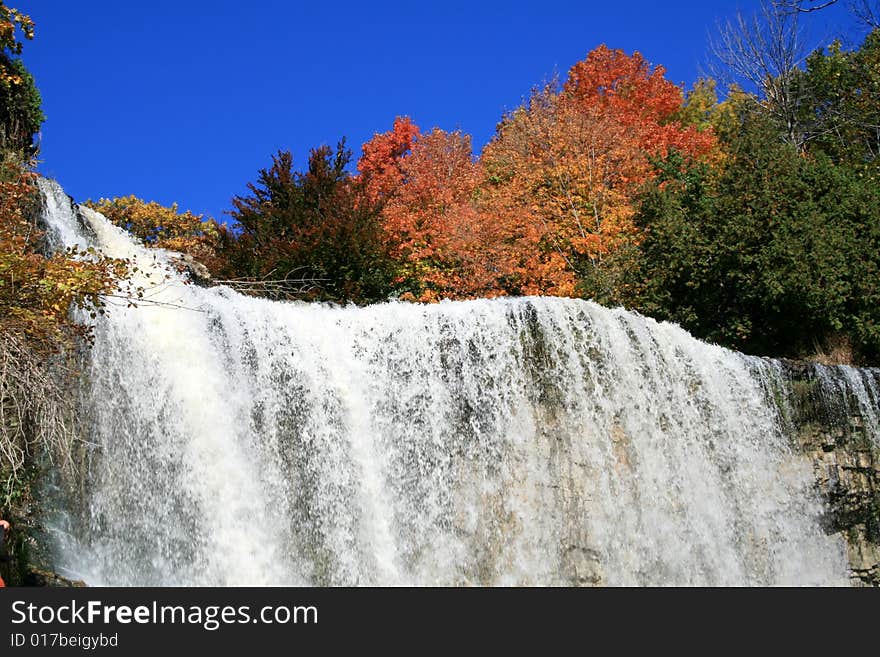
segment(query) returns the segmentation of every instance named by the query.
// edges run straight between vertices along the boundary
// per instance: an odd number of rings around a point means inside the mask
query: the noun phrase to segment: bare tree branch
[[[63,475],[75,472],[76,452],[82,434],[77,427],[75,397],[72,387],[75,375],[61,356],[54,357],[51,361],[39,354],[20,336],[4,331],[0,335],[0,469],[6,480],[0,482],[0,506],[7,506],[24,467],[38,458],[47,457]]]
[[[876,29],[880,28],[880,2],[877,0],[850,0],[850,9],[860,22],[870,29]]]
[[[737,85],[760,96],[764,106],[782,127],[786,141],[801,150],[806,139],[806,131],[798,120],[798,111],[804,90],[802,84],[797,84],[799,73],[809,51],[801,30],[798,13],[789,11],[776,1],[762,0],[760,8],[755,14],[747,16],[738,11],[734,18],[719,23],[716,36],[710,40],[710,53],[713,61],[710,66],[713,76],[729,85]]]
[[[838,0],[779,0],[778,5],[781,8],[792,12],[803,13],[809,13],[821,10],[830,6],[837,4]]]
[[[263,278],[238,278],[222,280],[212,280],[215,284],[227,286],[242,294],[265,297],[277,300],[294,300],[312,297],[316,293],[324,290],[327,283],[332,281],[328,278],[320,278],[301,276],[296,276],[297,272],[304,271],[304,266],[292,270],[280,278],[269,278],[275,274],[274,270],[270,272]]]
[[[880,2],[876,0],[849,0],[847,4],[851,13],[855,16],[857,20],[870,29],[880,28]],[[815,12],[829,7],[838,4],[840,0],[776,0],[777,6],[790,13],[799,13],[803,14]]]

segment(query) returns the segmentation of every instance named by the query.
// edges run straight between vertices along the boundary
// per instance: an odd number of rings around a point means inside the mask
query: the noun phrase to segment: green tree
[[[22,41],[18,35],[31,40],[34,35],[34,25],[32,19],[16,10],[0,2],[0,149],[16,151],[28,157],[35,152],[34,137],[45,118],[41,109],[41,98],[31,75],[17,57],[22,51]]]
[[[635,296],[630,303],[648,314],[678,322],[700,337],[757,354],[803,356],[845,336],[862,360],[875,360],[880,353],[880,191],[876,180],[853,168],[836,164],[823,154],[805,157],[776,138],[768,117],[749,113],[737,138],[729,146],[724,164],[715,172],[702,165],[687,165],[677,154],[658,164],[662,175],[645,190],[636,220],[646,235],[641,245]]]
[[[0,149],[16,151],[26,156],[34,155],[38,147],[34,142],[34,135],[38,132],[45,117],[41,109],[41,97],[32,77],[20,60],[0,55],[0,69],[8,76],[4,81],[0,81]]]
[[[880,161],[880,29],[876,29],[866,37],[860,48],[852,51],[843,50],[839,41],[832,44],[827,50],[817,50],[808,57],[806,69],[801,75],[802,84],[811,91],[800,110],[801,114],[812,119],[815,127],[808,143],[810,151],[827,153],[834,161],[857,165],[876,166]]]
[[[391,293],[394,267],[384,245],[380,221],[381,206],[375,201],[370,201],[361,180],[350,175],[347,170],[352,156],[342,139],[335,150],[324,146],[311,150],[306,171],[295,172],[291,152],[277,152],[270,168],[260,170],[257,182],[248,184],[249,195],[234,197],[232,214],[238,239],[229,257],[233,268],[242,276],[264,284],[251,289],[259,291],[267,290],[301,298],[342,302],[367,303],[384,299]]]

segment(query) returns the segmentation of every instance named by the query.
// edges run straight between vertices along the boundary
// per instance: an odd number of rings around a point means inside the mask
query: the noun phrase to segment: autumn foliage
[[[8,339],[26,340],[35,349],[48,353],[71,341],[88,335],[88,330],[70,315],[70,307],[83,309],[93,313],[103,312],[104,297],[115,292],[117,280],[127,274],[126,262],[106,258],[95,252],[81,253],[71,250],[46,256],[43,241],[43,232],[37,227],[36,214],[39,208],[39,195],[34,183],[35,175],[10,160],[3,164],[0,179],[0,333]]]
[[[624,243],[639,239],[632,222],[635,192],[652,175],[651,161],[674,150],[694,159],[704,157],[716,145],[713,130],[682,123],[683,90],[665,79],[662,67],[652,68],[638,52],[630,56],[602,45],[573,67],[564,85],[549,84],[535,90],[523,105],[503,118],[495,136],[478,159],[473,156],[469,137],[459,132],[448,133],[438,129],[422,134],[408,118],[398,118],[390,132],[377,135],[365,145],[358,169],[374,199],[384,202],[383,224],[390,246],[401,262],[409,296],[422,300],[509,294],[579,295],[585,272],[605,269],[607,257]]]
[[[516,208],[542,227],[535,271],[552,280],[552,294],[574,295],[578,281],[604,279],[594,274],[608,267],[607,258],[623,245],[639,238],[632,222],[637,190],[654,174],[650,161],[675,150],[695,159],[708,154],[714,145],[714,132],[683,124],[678,117],[684,101],[682,90],[664,78],[662,66],[652,69],[639,53],[630,55],[601,46],[573,66],[563,87],[551,83],[535,90],[524,105],[507,115],[481,158],[488,174],[489,192],[505,209]],[[545,280],[534,281],[542,289],[547,289]],[[592,296],[599,291],[595,289],[580,290]]]
[[[474,202],[481,179],[480,167],[473,159],[470,138],[460,132],[449,133],[436,128],[423,136],[408,119],[397,119],[391,132],[379,135],[365,145],[358,167],[371,201],[382,203],[382,227],[389,252],[401,265],[399,280],[405,290],[405,297],[432,300],[442,297],[473,296],[491,292],[493,281],[485,279],[486,261],[497,240],[490,235],[493,227]]]
[[[474,153],[470,137],[460,131],[422,130],[408,117],[397,117],[389,131],[377,134],[363,145],[356,172],[349,172],[350,154],[342,142],[335,151],[325,146],[313,149],[302,172],[295,170],[291,152],[278,152],[244,195],[233,198],[231,227],[131,197],[100,201],[92,206],[151,245],[189,252],[224,279],[262,281],[305,298],[365,302],[393,295],[419,301],[527,294],[615,297],[622,282],[617,254],[640,240],[633,222],[638,189],[654,175],[653,161],[675,151],[691,161],[707,157],[717,145],[713,128],[687,107],[682,89],[665,78],[663,67],[652,67],[642,56],[600,46],[572,67],[565,82],[537,87],[523,105],[503,117],[493,138],[480,155]]]
[[[797,345],[798,351],[845,330],[859,354],[880,353],[874,287],[840,281],[874,281],[873,234],[864,218],[874,215],[876,167],[876,66],[879,39],[875,32],[859,51],[845,52],[838,46],[812,55],[798,80],[805,90],[804,123],[824,114],[835,131],[818,133],[794,156],[785,149],[784,126],[775,125],[763,99],[733,87],[719,103],[714,80],[699,80],[687,94],[641,55],[599,46],[571,68],[565,77],[534,88],[521,105],[503,116],[488,144],[476,153],[470,136],[459,130],[424,129],[405,116],[365,143],[356,164],[344,143],[312,149],[297,168],[293,153],[281,150],[233,202],[228,226],[192,213],[131,197],[100,201],[91,205],[150,245],[187,253],[207,266],[217,281],[247,293],[283,298],[366,304],[394,297],[422,302],[508,295],[553,295],[591,298],[606,304],[622,304],[660,318],[673,319],[701,336],[751,351],[781,351],[780,345]],[[797,241],[805,226],[840,226],[820,243],[838,245],[831,255]],[[848,192],[845,200],[816,194],[819,171]],[[843,276],[838,252],[850,254],[843,261],[864,264],[864,273]],[[765,253],[764,276],[755,276],[755,252]],[[817,275],[813,281],[798,254],[807,252]],[[806,328],[807,338],[796,340],[790,324]],[[825,294],[825,281],[835,279],[835,290],[860,290]]]
[[[101,198],[97,202],[88,200],[84,204],[99,212],[116,225],[127,230],[148,245],[188,254],[216,273],[224,271],[226,264],[222,250],[231,241],[227,228],[214,220],[188,211],[180,211],[176,202],[169,207],[154,201],[146,201],[131,195],[111,199]]]
[[[89,336],[89,330],[70,314],[71,307],[93,313],[103,312],[105,296],[114,292],[118,278],[127,275],[126,262],[107,258],[93,251],[83,253],[74,250],[52,253],[46,248],[45,237],[38,224],[40,204],[32,158],[34,151],[33,138],[43,119],[39,96],[31,76],[17,56],[21,54],[24,41],[34,37],[34,23],[28,16],[0,2],[0,340],[5,344],[26,344],[32,353],[42,357]]]

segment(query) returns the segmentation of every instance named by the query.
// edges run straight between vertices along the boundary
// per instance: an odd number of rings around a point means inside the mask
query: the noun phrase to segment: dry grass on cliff
[[[75,416],[73,398],[66,384],[68,372],[62,364],[50,364],[19,337],[8,333],[0,333],[0,475],[0,506],[8,506],[11,497],[20,486],[23,469],[37,457],[47,456],[56,468],[71,473],[74,463],[74,449],[77,434],[73,425]]]
[[[846,336],[842,334],[835,334],[825,340],[824,345],[814,343],[814,354],[808,359],[823,365],[854,365],[854,351],[851,340]]]

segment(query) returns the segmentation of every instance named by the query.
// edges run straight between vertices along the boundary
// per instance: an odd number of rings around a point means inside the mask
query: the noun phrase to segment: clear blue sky
[[[78,200],[132,194],[218,217],[279,148],[291,150],[301,165],[309,148],[346,136],[356,155],[372,134],[389,129],[396,115],[410,115],[422,128],[462,129],[472,135],[477,151],[489,140],[502,113],[516,106],[532,85],[567,69],[597,45],[641,51],[651,63],[665,65],[670,80],[690,86],[706,58],[707,35],[718,19],[757,6],[757,0],[667,1],[481,2],[303,2],[279,0],[226,1],[12,0],[8,3],[30,14],[37,24],[36,40],[26,44],[23,56],[42,93],[47,120],[42,133],[41,172],[56,178]],[[847,19],[839,10],[811,21],[817,41]]]

